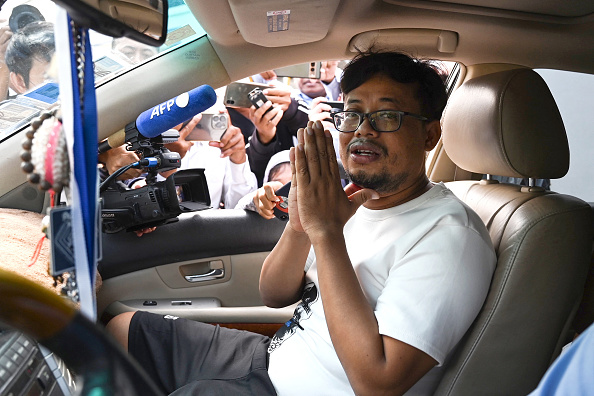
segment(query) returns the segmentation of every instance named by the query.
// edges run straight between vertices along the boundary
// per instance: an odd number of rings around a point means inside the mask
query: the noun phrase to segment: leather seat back
[[[484,180],[480,181],[457,181],[446,184],[456,195],[477,212],[489,230],[498,259],[492,283],[483,308],[444,369],[445,373],[436,391],[437,395],[525,395],[535,388],[549,365],[568,340],[571,323],[580,300],[588,270],[593,239],[592,212],[589,205],[577,198],[536,187],[528,187]],[[565,175],[569,167],[569,150],[563,123],[555,102],[544,80],[532,69],[515,69],[478,77],[466,82],[452,94],[443,118],[443,142],[446,152],[457,166],[474,173],[526,178],[559,178]]]

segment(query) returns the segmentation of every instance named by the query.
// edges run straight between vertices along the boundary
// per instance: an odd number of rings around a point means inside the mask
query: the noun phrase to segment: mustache
[[[352,140],[351,141],[347,146],[347,153],[351,153],[351,147],[354,145],[359,144],[363,144],[373,146],[379,150],[382,154],[387,155],[388,151],[386,147],[382,145],[375,141],[363,138],[356,138]]]

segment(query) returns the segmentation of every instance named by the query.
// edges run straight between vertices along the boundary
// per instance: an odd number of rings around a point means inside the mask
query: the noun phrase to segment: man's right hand
[[[291,185],[288,197],[289,225],[293,231],[305,234],[305,231],[301,223],[298,210],[298,204],[297,200],[298,194],[298,184],[296,172],[295,159],[296,153],[295,151],[299,149],[295,147],[290,147],[290,162],[291,170],[292,174]]]
[[[330,130],[335,129],[333,124],[331,120],[332,119],[331,114],[332,107],[328,104],[323,102],[327,100],[327,99],[323,97],[317,97],[312,100],[311,109],[308,115],[309,121],[321,121],[325,129],[329,129]]]
[[[267,101],[263,106],[257,109],[253,105],[250,109],[250,118],[254,124],[257,130],[259,140],[264,144],[267,144],[275,138],[276,134],[276,128],[282,117],[284,111],[279,107],[273,106],[271,101]],[[266,112],[268,109],[272,109],[270,111]]]
[[[329,84],[335,77],[336,72],[339,61],[334,60],[336,61],[323,61],[321,67],[320,80],[327,84]]]
[[[274,212],[275,203],[280,199],[276,196],[275,192],[283,186],[282,182],[275,181],[271,181],[266,183],[254,193],[253,201],[257,212],[264,218],[269,220],[275,217]]]
[[[289,107],[291,103],[291,88],[282,84],[278,84],[272,87],[264,89],[263,92],[267,98],[269,100],[277,107],[281,108],[283,112],[286,112]]]
[[[104,163],[109,174],[112,174],[122,167],[132,163],[138,161],[139,159],[135,152],[126,150],[124,146],[120,146],[111,149],[106,152],[99,155],[99,161]],[[142,169],[135,169],[131,168],[120,176],[118,179],[123,180],[139,177],[142,173]]]

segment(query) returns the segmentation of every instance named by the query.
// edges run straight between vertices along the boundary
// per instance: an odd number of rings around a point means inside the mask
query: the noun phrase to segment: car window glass
[[[100,84],[133,67],[148,61],[159,54],[181,45],[206,34],[204,30],[196,20],[183,0],[169,0],[167,36],[165,43],[158,48],[143,44],[125,37],[114,38],[95,33],[90,37],[93,45],[93,54],[95,73],[95,83]]]
[[[594,92],[594,75],[555,70],[541,69],[536,69],[549,86],[559,108],[565,127],[569,143],[570,153],[570,166],[568,174],[560,179],[551,180],[551,190],[575,196],[589,202],[594,202],[594,169],[592,165],[591,154],[593,145],[590,137],[594,123],[594,112],[592,112],[592,92]]]
[[[28,124],[39,112],[52,106],[57,102],[59,92],[58,85],[49,71],[51,61],[55,51],[55,41],[53,33],[53,27],[58,7],[50,0],[7,0],[1,5],[0,14],[0,139],[7,137]],[[127,38],[114,38],[91,31],[89,36],[91,41],[96,85],[106,82],[124,71],[148,61],[159,54],[203,36],[205,32],[196,20],[183,0],[169,0],[168,23],[168,31],[165,43],[158,48],[138,43]],[[36,51],[33,56],[22,56],[29,53],[28,48],[34,48],[31,44],[35,44]]]
[[[268,83],[272,80],[267,80],[267,75],[271,79],[286,85],[296,91],[300,89],[298,84],[299,78],[308,78],[307,76],[295,74],[281,75],[272,78],[268,73],[273,71],[264,71],[260,74],[258,74],[238,80],[238,82],[253,82],[263,84]],[[429,62],[434,66],[441,76],[445,84],[448,91],[455,85],[456,79],[460,70],[455,68],[458,63],[454,62],[437,60],[430,60]],[[349,60],[339,60],[337,67],[335,77],[339,82],[340,80],[342,71],[348,64]],[[286,69],[293,68],[295,71],[303,69],[296,69],[295,66],[306,66],[307,62],[306,63],[289,66]],[[333,98],[336,100],[339,98]]]
[[[57,101],[58,91],[57,86],[48,75],[51,60],[55,50],[55,43],[53,31],[53,23],[56,17],[56,6],[52,1],[40,0],[8,0],[2,4],[0,12],[0,139],[23,126],[43,109],[50,107]]]

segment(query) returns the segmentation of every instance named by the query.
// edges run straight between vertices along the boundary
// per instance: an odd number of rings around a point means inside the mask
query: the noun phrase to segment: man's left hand
[[[331,233],[341,233],[344,226],[360,205],[370,199],[379,198],[377,192],[369,189],[362,189],[348,196],[342,187],[332,137],[329,131],[325,131],[320,121],[313,122],[309,121],[307,127],[298,130],[298,147],[291,149],[294,153],[291,157],[294,162],[295,176],[297,183],[297,202],[301,225],[314,245],[317,236],[326,236]]]

